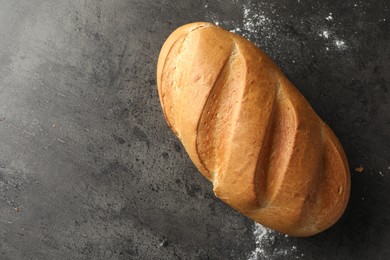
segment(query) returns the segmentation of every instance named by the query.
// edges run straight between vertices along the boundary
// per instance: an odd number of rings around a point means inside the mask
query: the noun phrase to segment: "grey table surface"
[[[0,259],[298,259],[390,259],[390,38],[390,4],[388,0],[352,1],[248,1],[205,1],[97,0],[59,1],[0,0]],[[168,127],[163,117],[156,89],[156,63],[161,44],[177,26],[193,21],[210,21],[243,35],[262,48],[278,63],[289,78],[306,97],[320,116],[331,126],[345,148],[352,172],[352,190],[350,203],[342,219],[332,228],[312,238],[293,238],[262,229],[214,197],[211,185],[198,173],[179,142]],[[358,173],[352,169],[362,165],[365,171]]]

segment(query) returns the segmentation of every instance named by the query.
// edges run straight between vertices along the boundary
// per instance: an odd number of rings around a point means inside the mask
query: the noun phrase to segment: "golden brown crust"
[[[339,219],[345,209],[349,198],[350,180],[348,164],[342,148],[334,134],[317,115],[297,89],[292,85],[269,57],[250,42],[239,36],[207,23],[193,23],[181,27],[171,34],[165,43],[160,53],[157,72],[158,90],[164,114],[169,125],[180,140],[194,163],[202,174],[213,183],[216,196],[243,214],[268,227],[293,236],[310,236],[327,229]]]

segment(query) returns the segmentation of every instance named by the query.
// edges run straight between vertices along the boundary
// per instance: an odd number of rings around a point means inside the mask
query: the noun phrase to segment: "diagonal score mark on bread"
[[[158,64],[158,90],[164,114],[169,125],[182,143],[190,157],[201,173],[213,183],[216,196],[243,214],[266,226],[287,234],[297,236],[309,236],[327,229],[339,219],[345,209],[349,198],[350,182],[348,165],[342,148],[334,134],[316,114],[305,99],[267,55],[247,40],[208,23],[193,23],[179,28],[168,38],[161,51]]]
[[[224,150],[229,140],[229,133],[232,131],[225,131],[230,128],[235,119],[232,107],[236,104],[238,104],[239,92],[234,88],[235,86],[228,83],[229,71],[233,69],[233,64],[237,55],[237,45],[233,42],[230,53],[227,57],[210,90],[204,106],[203,107],[199,121],[198,120],[196,147],[198,153],[202,164],[208,171],[211,176],[211,180],[215,186],[218,179],[219,166],[222,162],[219,160],[223,158],[217,154],[219,150]],[[201,79],[202,75],[196,74],[196,80]]]

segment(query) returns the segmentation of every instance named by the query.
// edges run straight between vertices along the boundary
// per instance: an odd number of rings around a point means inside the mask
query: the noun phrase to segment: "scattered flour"
[[[379,170],[379,174],[383,177],[384,177],[383,173],[380,171]]]
[[[282,236],[276,232],[269,229],[257,223],[253,227],[253,233],[255,240],[256,248],[249,255],[247,260],[252,260],[271,259],[277,257],[283,257],[291,255],[297,252],[297,246],[288,247],[284,246],[282,250],[274,247],[276,237]],[[284,237],[288,237],[286,234]]]
[[[332,13],[329,13],[329,16],[325,18],[325,19],[329,21],[332,20],[333,20],[333,18]]]
[[[297,56],[302,55],[297,52],[302,52],[302,48],[306,42],[299,41],[290,31],[286,34],[283,22],[271,19],[264,10],[272,11],[270,12],[277,17],[276,9],[271,6],[265,6],[262,4],[258,4],[251,2],[241,4],[242,15],[242,19],[240,22],[234,21],[220,21],[215,14],[211,14],[212,21],[217,25],[227,28],[234,28],[229,31],[235,33],[236,33],[248,39],[258,46],[262,47],[273,58],[277,57],[284,51],[273,47],[282,47],[286,40],[289,41],[291,47],[288,54],[290,54],[295,51]],[[324,47],[326,51],[334,50],[341,51],[347,50],[348,46],[344,39],[340,38],[328,28],[333,28],[331,24],[317,25],[320,26],[324,26],[317,31],[318,35],[325,40]],[[334,22],[334,17],[332,12],[329,12],[325,19],[327,21]],[[304,20],[300,20],[300,24],[303,24]],[[206,8],[209,6],[206,3]],[[281,57],[285,57],[282,54]]]
[[[346,45],[345,41],[340,39],[327,29],[325,29],[320,31],[319,36],[324,38],[325,39],[329,40],[330,39],[335,47],[339,50],[345,50],[347,49],[347,45]],[[327,52],[329,49],[329,47],[326,47]]]
[[[275,35],[275,31],[273,34],[272,31],[272,24],[271,26],[272,21],[267,17],[262,12],[256,11],[255,12],[251,5],[243,5],[243,23],[242,28],[236,27],[235,29],[231,30],[231,32],[236,33],[240,33],[243,37],[248,38],[250,38],[257,34],[261,31],[265,30],[271,33],[266,36],[266,37],[270,38],[270,37]]]
[[[319,34],[319,35],[327,39],[329,38],[330,32],[326,30],[325,30],[323,31]]]
[[[334,42],[335,46],[339,49],[341,50],[345,50],[347,47],[345,41],[339,39],[335,39]]]
[[[268,229],[257,223],[256,223],[254,227],[253,235],[255,236],[255,240],[256,246],[255,250],[251,253],[248,259],[249,260],[255,260],[262,259],[259,257],[266,257],[265,249],[263,248],[263,244],[266,240],[270,239],[270,235],[272,231]]]

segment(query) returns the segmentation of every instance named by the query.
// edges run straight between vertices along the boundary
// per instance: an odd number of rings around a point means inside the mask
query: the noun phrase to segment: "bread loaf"
[[[245,39],[209,23],[192,23],[179,28],[170,35],[163,46],[159,57],[157,70],[158,92],[165,117],[170,127],[182,143],[194,164],[205,177],[212,182],[216,196],[235,209],[255,221],[267,227],[292,236],[310,236],[329,228],[339,219],[346,207],[350,191],[350,178],[348,164],[342,147],[330,128],[322,121],[302,95],[284,75],[273,61],[261,50]]]

